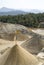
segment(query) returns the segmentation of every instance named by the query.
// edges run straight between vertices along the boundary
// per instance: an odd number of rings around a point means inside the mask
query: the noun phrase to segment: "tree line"
[[[12,15],[4,16],[0,16],[0,22],[8,23],[19,24],[29,27],[41,27],[40,24],[41,23],[43,22],[44,24],[44,13],[40,13],[36,14],[32,13],[27,13],[29,14],[19,15],[14,16]]]

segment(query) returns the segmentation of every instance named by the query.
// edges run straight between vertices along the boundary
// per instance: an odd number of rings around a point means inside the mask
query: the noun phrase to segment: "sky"
[[[5,7],[15,9],[25,10],[28,9],[26,10],[31,9],[36,9],[43,10],[44,8],[44,0],[0,0],[0,8]]]

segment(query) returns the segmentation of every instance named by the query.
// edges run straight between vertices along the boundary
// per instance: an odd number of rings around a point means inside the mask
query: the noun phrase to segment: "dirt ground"
[[[36,30],[35,29],[29,29],[29,30],[25,26],[22,26],[22,25],[13,25],[13,24],[6,24],[6,23],[3,23],[4,24],[0,23],[0,65],[44,65],[44,58],[43,57],[44,57],[44,52],[43,52],[43,54],[40,55],[39,53],[41,53],[41,49],[44,48],[44,30],[43,31],[41,29],[38,29],[38,30],[37,29]],[[17,35],[15,34],[15,32],[17,30],[20,31],[20,33],[17,33]],[[9,28],[8,27],[9,27]],[[43,51],[44,51],[44,50]],[[39,54],[39,55],[38,54]],[[42,57],[41,57],[42,56]]]

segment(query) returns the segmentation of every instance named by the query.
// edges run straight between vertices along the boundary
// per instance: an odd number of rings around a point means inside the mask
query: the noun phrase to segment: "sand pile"
[[[37,65],[38,64],[38,60],[31,54],[29,53],[21,47],[17,45],[12,48],[10,53],[4,65]]]
[[[35,33],[39,36],[40,36],[41,43],[44,48],[44,29],[35,29],[37,30],[33,30],[31,31]]]
[[[2,39],[0,39],[0,65],[43,65],[38,63],[39,63],[36,57],[32,55],[32,54],[36,54],[39,53],[42,48],[43,47],[42,42],[44,43],[44,41],[41,42],[41,40],[39,34],[35,33],[33,31],[29,31],[27,32],[27,28],[21,25],[8,24],[8,23],[6,24],[6,23],[0,23],[0,38],[2,38]],[[21,33],[18,34],[17,35],[15,33],[16,30],[19,30]],[[15,41],[17,37],[17,42],[19,43],[17,45]],[[2,40],[2,39],[5,39],[5,40]],[[8,41],[8,40],[10,40]],[[20,43],[20,42],[22,42]],[[21,46],[23,46],[21,47]],[[24,49],[24,48],[26,48]],[[26,50],[28,50],[26,51]],[[28,51],[30,51],[28,52]],[[33,53],[31,54],[31,53]],[[25,35],[24,35],[25,34]],[[32,35],[32,36],[31,35]],[[31,36],[31,37],[30,37]],[[44,39],[43,39],[44,40]],[[11,40],[11,41],[10,41]],[[14,41],[13,41],[14,40]],[[22,47],[23,47],[23,48]]]
[[[5,33],[9,34],[13,33],[17,30],[24,31],[25,30],[26,32],[27,28],[25,26],[17,24],[12,24],[8,23],[10,24],[6,23],[1,23],[0,21],[0,35],[1,33]]]
[[[0,41],[1,43],[0,43],[0,65],[37,65],[38,64],[38,61],[36,57],[33,56],[33,55],[28,52],[20,46],[16,44],[13,41],[2,40],[1,38]],[[2,41],[2,42],[1,41]],[[3,51],[3,52],[2,52]]]
[[[28,39],[29,37],[27,35],[20,33],[21,34],[17,34],[17,41],[23,41]],[[14,41],[16,38],[16,36],[14,36]]]
[[[12,41],[14,40],[15,32],[17,30],[19,30],[21,32],[20,35],[18,33],[17,38],[18,40],[23,40],[27,38],[24,34],[27,33],[27,28],[25,26],[17,24],[12,24],[8,23],[10,24],[6,23],[0,23],[0,39],[4,39]],[[18,38],[18,37],[19,37],[20,38]]]
[[[0,65],[4,65],[9,55],[11,49],[7,49],[6,51],[1,54],[1,51],[0,54]]]
[[[9,34],[3,33],[5,34],[0,34],[0,39],[3,39],[13,41],[14,39],[14,35],[16,34],[11,33],[13,34]]]
[[[41,41],[38,35],[35,34],[31,39],[29,39],[21,45],[21,46],[31,53],[34,54],[35,54],[39,53],[43,46],[42,47]]]
[[[37,30],[32,30],[33,32],[41,35],[44,35],[44,29],[35,29]]]

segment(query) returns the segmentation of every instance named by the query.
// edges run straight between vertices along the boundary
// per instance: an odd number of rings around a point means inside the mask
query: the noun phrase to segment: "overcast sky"
[[[22,9],[20,10],[27,9],[36,9],[43,10],[44,8],[44,0],[0,0],[0,9],[2,7],[6,7],[16,9]]]

